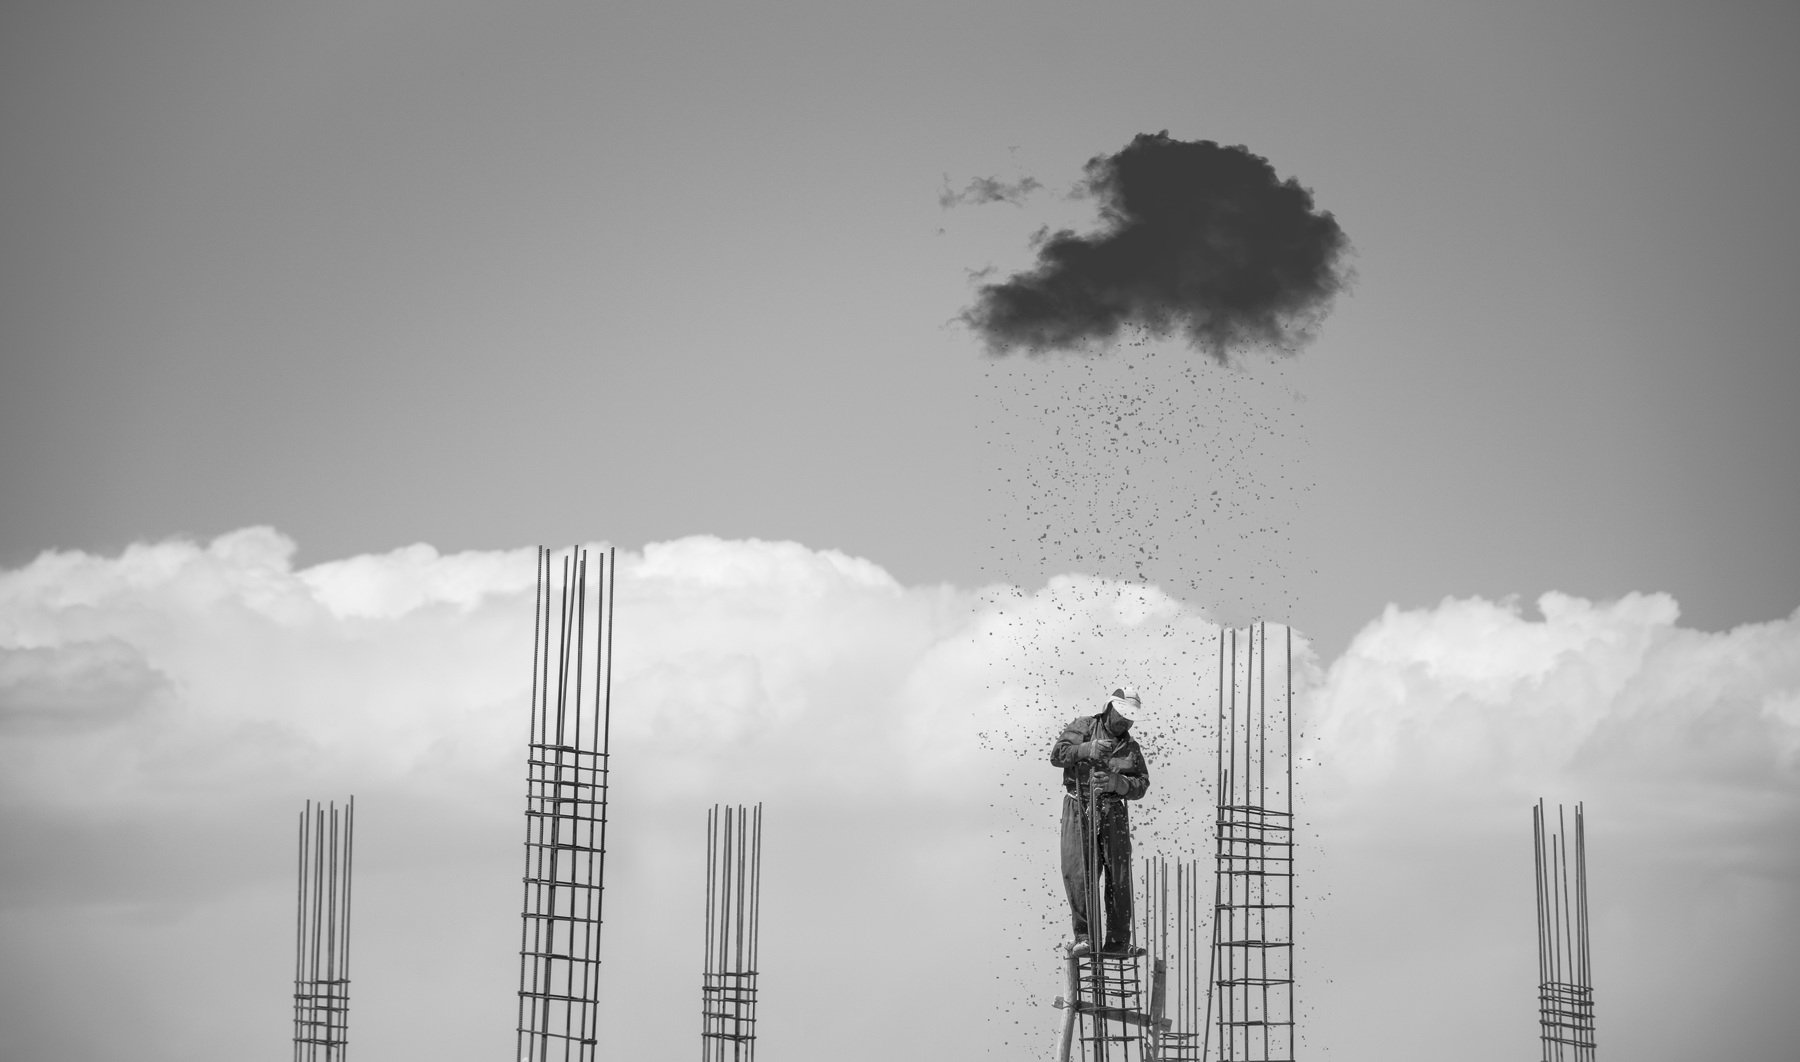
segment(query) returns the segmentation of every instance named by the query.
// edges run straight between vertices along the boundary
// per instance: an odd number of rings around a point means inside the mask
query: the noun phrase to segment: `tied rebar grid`
[[[1201,956],[1209,950],[1210,942],[1201,936],[1203,901],[1199,860],[1174,863],[1173,874],[1166,858],[1144,859],[1141,941],[1147,949],[1146,959],[1153,971],[1149,1015],[1161,1021],[1151,1027],[1146,1062],[1184,1062],[1202,1059],[1202,1002],[1206,988],[1205,973],[1200,967]]]
[[[701,996],[703,1062],[752,1062],[755,1053],[762,838],[762,805],[753,808],[715,806],[708,812],[705,942]]]
[[[1149,1031],[1152,1025],[1151,1016],[1145,1012],[1142,973],[1143,957],[1091,953],[1076,959],[1076,995],[1073,1002],[1079,1026],[1075,1041],[1078,1051],[1077,1057],[1085,1062],[1147,1062],[1157,1056],[1151,1053]]]
[[[349,992],[349,958],[354,797],[341,812],[334,802],[327,806],[308,801],[300,816],[298,834],[298,891],[294,993],[294,1062],[341,1062],[347,1055]]]
[[[1542,799],[1533,810],[1539,968],[1540,1024],[1543,1062],[1591,1062],[1595,1057],[1595,1022],[1589,954],[1588,889],[1587,885],[1583,804],[1575,804],[1572,860],[1568,848],[1569,833],[1561,804],[1556,832],[1550,832]],[[1570,883],[1571,866],[1575,879],[1572,893]]]
[[[525,867],[516,1055],[523,1062],[590,1062],[595,1056],[607,812],[614,565],[613,550],[597,558],[595,578],[589,583],[589,551],[577,548],[561,559],[561,586],[553,586],[552,553],[539,548],[531,707],[527,762]]]
[[[1211,1047],[1222,1062],[1291,1062],[1295,1052],[1293,961],[1294,913],[1294,819],[1292,797],[1292,630],[1288,631],[1275,704],[1269,704],[1267,625],[1260,624],[1246,630],[1240,647],[1239,630],[1221,631],[1216,762],[1218,783],[1213,931],[1202,1058]]]

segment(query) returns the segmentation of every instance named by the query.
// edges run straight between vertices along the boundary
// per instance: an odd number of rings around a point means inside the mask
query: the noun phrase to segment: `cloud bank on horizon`
[[[1283,180],[1267,160],[1242,147],[1173,139],[1165,132],[1138,135],[1118,153],[1091,158],[1077,191],[1099,200],[1101,226],[1093,233],[1040,232],[1035,239],[1036,264],[1030,269],[979,288],[976,302],[960,315],[994,353],[1080,351],[1112,340],[1129,326],[1157,335],[1180,334],[1194,348],[1224,362],[1236,351],[1254,347],[1289,352],[1307,344],[1347,281],[1348,237],[1330,212],[1316,209],[1311,191],[1291,178]],[[972,185],[963,193],[985,201],[1013,197]]]
[[[358,794],[358,992],[352,1037],[375,1055],[422,1048],[447,1061],[490,1055],[510,1041],[522,737],[534,574],[532,550],[443,554],[424,546],[293,569],[293,542],[266,528],[214,539],[133,546],[116,557],[54,552],[0,576],[0,848],[33,856],[0,862],[0,950],[12,956],[0,1021],[33,1056],[231,1059],[280,1047],[291,958],[291,821],[302,799]],[[1211,617],[1149,587],[1091,576],[1056,576],[1039,590],[903,586],[870,561],[788,543],[689,538],[620,554],[615,684],[616,826],[607,941],[611,1049],[645,1051],[691,1019],[699,814],[710,802],[765,801],[769,814],[766,1049],[820,1058],[873,1021],[906,1030],[910,992],[940,964],[937,948],[889,944],[951,937],[971,950],[939,1032],[1007,1051],[1051,1043],[1052,939],[1007,942],[1008,904],[1046,903],[1055,924],[1052,733],[1122,674],[1146,688],[1153,777],[1138,849],[1202,847]],[[1681,627],[1675,601],[1653,592],[1600,603],[1547,593],[1534,616],[1516,602],[1457,601],[1375,617],[1337,661],[1316,661],[1300,642],[1304,913],[1300,934],[1307,1039],[1346,1059],[1385,1057],[1384,1023],[1467,1040],[1473,1060],[1516,1056],[1535,1040],[1527,807],[1536,796],[1588,802],[1601,1039],[1633,1058],[1676,1058],[1718,1041],[1718,1023],[1688,1029],[1693,968],[1714,971],[1700,995],[1748,1036],[1800,1035],[1769,989],[1800,975],[1800,615],[1712,634]],[[81,983],[103,985],[144,1021],[113,1034],[65,1012]],[[175,1024],[196,992],[213,1001],[206,1029]],[[918,1057],[903,1032],[868,1057]],[[855,967],[867,976],[816,983],[806,971]],[[1435,976],[1401,996],[1384,987],[1425,968]]]

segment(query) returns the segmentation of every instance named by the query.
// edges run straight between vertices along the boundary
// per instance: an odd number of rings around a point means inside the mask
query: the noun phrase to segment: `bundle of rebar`
[[[333,801],[329,806],[307,802],[300,816],[298,834],[298,890],[293,1032],[294,1062],[341,1062],[347,1053],[350,973],[351,875],[354,797],[341,812]]]
[[[1586,870],[1583,804],[1574,805],[1573,857],[1569,851],[1569,832],[1562,805],[1558,806],[1557,830],[1550,831],[1542,799],[1533,810],[1539,968],[1539,990],[1542,1055],[1545,1062],[1590,1062],[1596,1056],[1595,1021],[1589,952],[1588,889]],[[1570,884],[1571,866],[1574,879],[1573,891]]]
[[[1208,946],[1201,936],[1202,916],[1200,866],[1197,859],[1175,863],[1172,875],[1168,859],[1159,857],[1143,860],[1142,938],[1153,974],[1149,1015],[1166,1020],[1167,1027],[1152,1028],[1152,1048],[1144,1053],[1147,1060],[1166,1062],[1201,1059],[1202,999],[1206,986],[1199,963]]]
[[[1079,993],[1073,1003],[1080,1021],[1080,1031],[1076,1039],[1080,1062],[1146,1062],[1156,1057],[1152,1046],[1153,1018],[1146,1010],[1141,956],[1100,952],[1076,958],[1076,983]]]
[[[762,805],[752,808],[715,806],[708,811],[705,940],[701,997],[703,1062],[754,1062],[758,996],[758,958],[762,838]]]
[[[608,797],[614,555],[611,549],[599,558],[590,581],[589,550],[577,548],[560,560],[561,584],[553,585],[554,564],[549,550],[539,549],[530,722],[527,752],[525,869],[516,1054],[522,1062],[590,1062],[595,1057]]]
[[[1294,1058],[1294,844],[1292,724],[1292,637],[1289,629],[1277,699],[1271,707],[1268,695],[1268,644],[1266,624],[1248,628],[1240,646],[1239,630],[1220,631],[1216,759],[1217,792],[1214,918],[1202,1057],[1211,1045],[1218,1059],[1248,1062],[1285,1062]]]

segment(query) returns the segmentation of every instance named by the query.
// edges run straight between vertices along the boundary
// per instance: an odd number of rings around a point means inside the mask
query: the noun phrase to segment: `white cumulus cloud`
[[[1586,807],[1600,1043],[1624,1058],[1778,1057],[1759,1051],[1774,1041],[1800,1039],[1792,1009],[1775,1005],[1770,986],[1800,976],[1800,777],[1793,753],[1800,731],[1792,705],[1800,684],[1800,615],[1716,633],[1682,628],[1677,603],[1665,594],[1634,594],[1603,603],[1547,592],[1532,617],[1516,601],[1446,600],[1433,608],[1388,611],[1361,631],[1308,696],[1304,802],[1322,846],[1313,880],[1316,971],[1336,977],[1337,991],[1316,997],[1321,1037],[1352,1057],[1373,1057],[1390,1028],[1405,1027],[1407,1043],[1445,1042],[1476,1030],[1514,1055],[1532,1050],[1531,982],[1535,977],[1529,807],[1538,799]],[[1499,1000],[1512,1020],[1483,1019]],[[1730,1021],[1694,1021],[1696,1007]]]
[[[532,644],[533,549],[443,554],[425,544],[295,569],[292,540],[255,527],[211,541],[137,544],[112,557],[58,551],[0,575],[0,948],[0,1024],[28,1056],[222,1060],[278,1051],[287,1033],[293,817],[304,799],[358,796],[358,950],[353,1037],[370,1056],[418,1051],[452,1062],[510,1049],[525,720]],[[767,805],[765,1050],[791,1058],[827,1057],[876,1026],[910,1031],[918,984],[944,989],[932,1026],[869,1045],[867,1058],[911,1058],[943,1039],[1039,1058],[1054,1041],[1052,942],[1063,925],[1053,852],[1057,773],[1045,759],[1054,732],[1120,681],[1142,690],[1153,790],[1135,812],[1141,853],[1203,854],[1207,843],[1218,630],[1211,618],[1144,584],[1058,574],[1038,590],[902,585],[872,561],[800,545],[695,536],[618,554],[612,861],[609,865],[607,1024],[614,1052],[657,1052],[692,1019],[703,809],[717,801]],[[1328,664],[1295,637],[1300,742],[1303,1034],[1339,1059],[1391,1057],[1395,1044],[1472,1043],[1459,1057],[1497,1060],[1535,1049],[1529,807],[1538,796],[1587,805],[1602,1043],[1638,1059],[1686,1057],[1718,1030],[1690,1017],[1697,991],[1754,1058],[1758,1035],[1800,1035],[1766,987],[1800,977],[1795,863],[1800,837],[1800,616],[1713,633],[1681,627],[1676,602],[1653,592],[1601,603],[1547,593],[1532,613],[1515,601],[1449,600],[1431,609],[1389,609]],[[77,1020],[97,985],[136,1018],[116,1028]],[[186,1020],[197,995],[212,1001],[201,1024]]]

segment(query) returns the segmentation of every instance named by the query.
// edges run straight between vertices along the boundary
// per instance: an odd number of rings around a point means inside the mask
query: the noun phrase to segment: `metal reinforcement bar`
[[[1149,1013],[1157,1021],[1148,1037],[1144,1054],[1145,1062],[1185,1062],[1202,1059],[1202,998],[1206,985],[1198,961],[1207,948],[1199,933],[1203,923],[1198,860],[1176,862],[1172,876],[1168,859],[1160,857],[1143,860],[1142,937],[1153,976]]]
[[[1086,1062],[1148,1062],[1158,1057],[1155,1045],[1169,1022],[1157,1009],[1162,973],[1160,961],[1151,962],[1146,955],[1091,954],[1067,957],[1067,996],[1057,996],[1054,1007],[1072,1011],[1078,1028],[1073,1027],[1062,1058]],[[1151,1006],[1146,1011],[1143,975],[1146,964],[1152,971]]]
[[[1533,809],[1542,1058],[1547,1062],[1592,1062],[1596,1051],[1594,1006],[1589,951],[1588,888],[1585,861],[1585,837],[1583,804],[1574,807],[1573,858],[1569,852],[1569,833],[1563,807],[1558,805],[1558,829],[1550,830],[1542,799]],[[1569,882],[1573,866],[1573,892]]]
[[[350,972],[351,875],[354,805],[353,796],[341,812],[335,803],[326,806],[308,801],[300,816],[298,834],[298,888],[293,1042],[295,1062],[341,1062],[347,1055]]]
[[[1207,975],[1206,1011],[1200,1056],[1240,1062],[1288,1062],[1295,1054],[1294,948],[1294,820],[1292,794],[1292,634],[1287,630],[1273,703],[1268,694],[1270,648],[1265,624],[1220,632],[1216,755],[1217,803],[1211,958]]]
[[[577,547],[555,564],[549,550],[539,549],[530,720],[526,760],[526,837],[516,1055],[523,1062],[590,1062],[595,1059],[608,800],[614,551],[594,556],[594,569],[590,574],[590,551]]]
[[[760,872],[762,848],[762,805],[752,808],[715,806],[708,811],[705,940],[701,994],[701,1037],[703,1062],[754,1062],[758,995],[758,950],[760,935]]]

